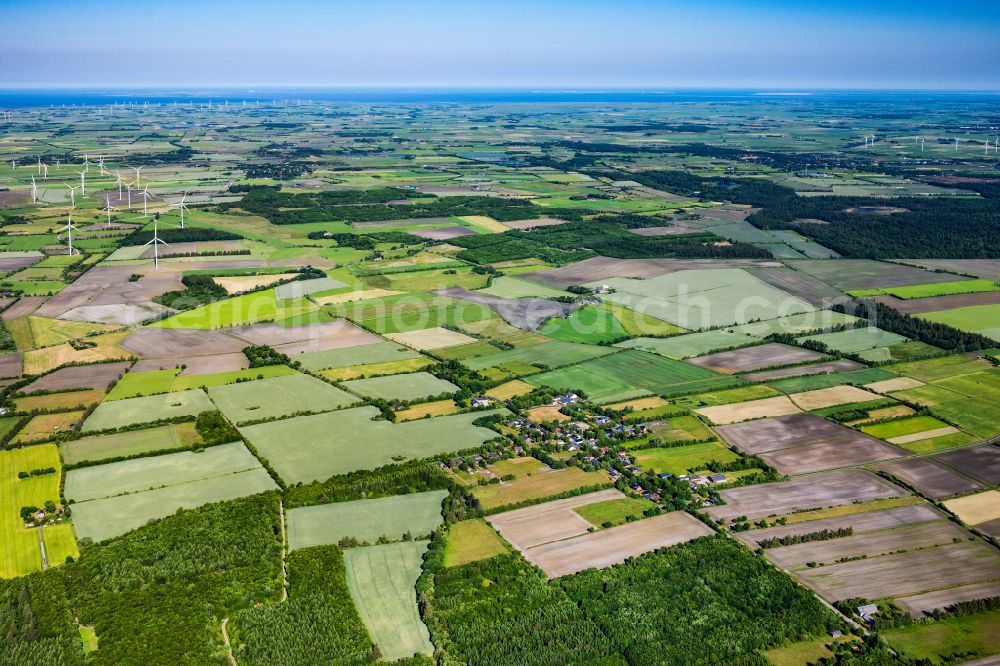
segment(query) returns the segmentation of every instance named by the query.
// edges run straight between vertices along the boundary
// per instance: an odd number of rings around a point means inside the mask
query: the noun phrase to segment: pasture
[[[90,432],[120,428],[126,426],[150,422],[162,419],[188,416],[193,417],[204,411],[213,411],[215,407],[203,390],[187,390],[169,394],[132,398],[113,401],[106,401],[97,406],[81,427],[82,432]]]
[[[764,282],[746,271],[732,268],[711,270],[684,270],[643,280],[615,277],[600,281],[586,283],[590,287],[609,286],[614,292],[600,296],[603,300],[623,306],[686,329],[695,329],[743,324],[758,320],[769,320],[788,315],[815,310],[813,306]]]
[[[180,368],[126,373],[108,395],[107,400],[115,400],[188,390],[210,388],[248,380],[261,379],[296,374],[290,367],[280,365],[251,368],[220,373],[185,375]]]
[[[530,346],[511,349],[463,360],[462,364],[473,370],[481,370],[515,363],[529,365],[535,368],[558,368],[613,353],[615,349],[601,346],[577,344],[560,341],[552,341]]]
[[[6,579],[29,574],[42,568],[38,530],[26,529],[20,517],[20,508],[26,506],[43,507],[46,501],[59,502],[59,485],[61,468],[57,448],[53,445],[40,445],[31,447],[0,451],[0,531],[4,544],[0,551],[0,578]],[[18,473],[54,467],[57,473],[30,477],[25,479],[18,478]],[[62,560],[53,560],[54,564],[64,561],[65,555]]]
[[[919,314],[919,318],[932,322],[945,324],[964,331],[975,332],[993,339],[1000,341],[1000,304],[989,304],[957,308],[949,310]]]
[[[389,333],[385,336],[395,342],[419,351],[434,350],[472,343],[476,340],[468,335],[442,327],[429,328],[398,333]]]
[[[577,467],[568,467],[558,470],[545,471],[509,481],[472,488],[472,493],[479,501],[484,511],[531,500],[543,498],[584,487],[610,484],[607,474],[600,472],[586,472]]]
[[[482,519],[470,519],[454,523],[449,527],[444,557],[444,567],[460,566],[472,562],[486,559],[508,552],[507,545],[498,535],[494,529]]]
[[[702,407],[694,410],[699,414],[707,418],[714,424],[723,425],[765,418],[782,416],[794,414],[801,410],[786,396],[775,396],[777,397],[766,398],[722,405]]]
[[[723,463],[735,461],[739,458],[720,442],[710,442],[664,448],[653,448],[643,449],[633,452],[638,466],[654,471],[658,474],[665,472],[675,475],[687,474],[693,471],[703,469],[705,464],[712,461]]]
[[[478,412],[395,423],[376,419],[381,414],[375,407],[366,406],[309,416],[302,416],[240,428],[241,432],[287,483],[310,482],[361,469],[370,469],[411,459],[420,459],[443,453],[475,448],[498,435],[495,431],[477,426],[473,422],[496,411]]]
[[[916,299],[960,294],[979,293],[1000,290],[1000,286],[995,280],[979,279],[963,279],[963,280],[915,285],[868,289],[847,292],[851,295],[858,296],[890,295],[902,299]]]
[[[142,455],[153,452],[190,447],[199,440],[193,421],[139,430],[133,430],[105,435],[97,435],[59,443],[59,452],[65,465],[69,465],[115,458],[122,458]]]
[[[749,335],[719,329],[711,331],[681,335],[665,338],[637,338],[620,343],[614,346],[652,352],[670,358],[679,360],[711,353],[717,351],[759,343],[758,339]]]
[[[796,339],[799,343],[809,340],[823,344],[832,349],[845,354],[855,353],[880,347],[888,347],[908,341],[906,337],[877,328],[869,326],[864,328],[859,328],[836,332],[805,336]]]
[[[366,397],[390,401],[396,400],[411,401],[427,398],[444,394],[452,394],[459,390],[459,387],[446,380],[441,379],[427,372],[392,375],[347,381],[342,384],[347,390]]]
[[[277,301],[274,288],[242,295],[219,301],[177,314],[155,323],[151,326],[160,328],[203,329],[208,330],[253,324],[258,322],[279,321],[301,316],[316,310],[319,306],[303,298],[295,298]]]
[[[735,378],[722,376],[711,371],[653,354],[634,350],[627,350],[578,364],[532,376],[524,380],[535,386],[557,389],[570,389],[583,390],[590,399],[614,401],[651,393],[663,395],[720,389],[741,383]]]
[[[383,536],[392,541],[400,541],[407,532],[414,538],[425,538],[442,523],[441,507],[449,491],[434,491],[326,504],[290,509],[287,513],[288,545],[291,550],[320,545],[336,545],[346,536],[373,543]]]
[[[415,584],[421,573],[422,557],[428,546],[428,541],[413,541],[348,549],[344,553],[348,587],[358,611],[373,640],[378,646],[383,659],[394,660],[410,657],[416,654],[431,654],[433,649],[428,632],[421,619],[416,599]]]
[[[244,422],[286,417],[295,414],[328,411],[345,407],[359,401],[354,396],[319,379],[306,375],[296,373],[259,380],[225,385],[208,389],[209,396],[221,412],[232,422],[238,424]]]
[[[393,342],[376,342],[376,343],[336,348],[322,351],[306,352],[295,355],[294,360],[299,362],[305,370],[316,371],[330,369],[372,364],[379,364],[416,358],[420,358],[420,354]]]
[[[260,464],[240,442],[208,448],[200,452],[183,452],[77,469],[67,473],[65,494],[72,500],[74,523],[78,539],[105,540],[142,526],[151,520],[169,516],[179,509],[191,509],[209,503],[275,490],[277,486]]]
[[[615,341],[627,337],[628,333],[609,309],[604,307],[586,306],[568,314],[564,317],[551,317],[537,332],[554,339],[585,344],[598,344]]]

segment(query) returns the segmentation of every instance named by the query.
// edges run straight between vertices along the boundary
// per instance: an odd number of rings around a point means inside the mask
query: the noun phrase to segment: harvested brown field
[[[40,412],[73,409],[86,409],[100,402],[107,391],[100,389],[86,389],[53,393],[17,398],[13,401],[17,411],[29,413],[36,411]]]
[[[573,574],[588,568],[604,568],[622,563],[627,559],[660,548],[674,545],[713,534],[711,529],[686,512],[675,511],[669,513],[598,531],[540,545],[525,552],[524,557],[538,566],[551,578]]]
[[[786,262],[790,266],[814,277],[843,291],[937,283],[951,281],[964,278],[944,273],[937,273],[916,267],[865,259],[849,259],[823,260],[791,260]]]
[[[1000,485],[1000,447],[988,444],[960,449],[935,456],[936,460],[956,469],[960,472],[991,485]]]
[[[829,358],[823,354],[800,348],[777,343],[770,343],[762,345],[712,354],[686,360],[685,362],[725,374],[745,372],[776,366],[797,364]]]
[[[215,277],[214,281],[227,291],[229,295],[241,293],[255,289],[272,285],[282,280],[294,278],[298,274],[290,273],[276,274],[249,276],[221,277]]]
[[[750,454],[756,454],[809,444],[826,443],[836,445],[845,444],[855,441],[881,441],[812,414],[800,413],[737,424],[722,426],[716,429],[726,442]]]
[[[203,356],[144,359],[136,362],[133,371],[137,372],[168,369],[183,367],[181,376],[227,372],[249,368],[249,361],[243,353],[238,353],[220,354]]]
[[[96,346],[82,349],[76,349],[69,344],[61,344],[25,352],[23,358],[25,374],[41,374],[66,364],[75,363],[79,364],[96,363],[104,361],[119,361],[133,358],[132,353],[120,346],[121,341],[128,335],[128,330],[119,332],[107,333],[90,337],[86,340]]]
[[[563,414],[559,411],[561,407],[557,405],[545,405],[526,410],[526,414],[531,421],[538,423],[550,421],[561,422],[565,422],[570,420],[569,416]]]
[[[934,610],[945,608],[956,603],[1000,596],[1000,581],[990,581],[947,588],[910,596],[894,598],[895,603],[915,617],[921,617]]]
[[[926,503],[920,505],[906,506],[830,518],[813,521],[734,533],[734,536],[752,548],[757,548],[761,542],[768,539],[807,534],[827,530],[833,531],[848,527],[852,528],[855,535],[931,521],[942,520],[945,516]]]
[[[44,390],[49,391],[59,391],[71,389],[106,388],[126,371],[132,362],[122,362],[66,367],[41,377],[25,387],[21,392],[28,393]]]
[[[166,309],[152,302],[152,298],[168,291],[185,289],[180,280],[182,272],[168,268],[166,264],[162,264],[160,271],[153,271],[151,266],[95,266],[39,308],[37,315],[46,317],[101,321],[107,323],[134,324]],[[135,282],[128,280],[133,273],[142,274],[142,278]],[[199,267],[192,264],[183,264],[185,270]]]
[[[865,435],[835,443],[817,443],[761,454],[762,459],[781,473],[791,475],[804,474],[849,466],[866,464],[900,457],[906,455],[905,451]]]
[[[965,541],[933,548],[824,566],[796,572],[804,582],[832,602],[854,597],[860,597],[873,599],[911,595],[948,586],[979,582],[1000,576],[1000,555],[991,547],[979,541],[974,542]]]
[[[906,263],[934,270],[939,269],[959,274],[972,275],[986,279],[1000,279],[1000,259],[925,259],[911,260],[902,260]]]
[[[493,515],[487,519],[504,538],[521,552],[538,545],[586,533],[593,526],[572,509],[592,503],[625,498],[622,493],[613,489],[609,489],[565,499],[556,500],[524,508]]]
[[[944,502],[944,506],[957,515],[967,524],[976,525],[1000,519],[1000,491],[994,490],[990,490],[957,498]]]
[[[502,223],[508,228],[520,230],[531,229],[539,227],[552,226],[565,224],[566,221],[554,218],[540,218],[538,219],[510,221]]]
[[[166,359],[171,358],[186,358],[239,352],[247,345],[223,333],[216,331],[164,328],[141,329],[122,340],[121,346],[143,358]]]
[[[510,324],[523,330],[534,331],[541,327],[544,322],[553,317],[563,317],[579,307],[578,305],[535,298],[509,299],[478,292],[471,292],[462,287],[456,286],[429,292],[436,295],[448,296],[477,304],[492,309]]]
[[[22,297],[16,302],[1,313],[0,316],[3,320],[10,320],[28,316],[34,313],[39,307],[45,303],[48,297],[39,296],[33,297]]]
[[[798,413],[799,410],[786,395],[752,401],[705,407],[693,410],[711,420],[713,424],[729,424],[768,417],[776,417]]]
[[[332,322],[316,323],[293,327],[287,327],[272,323],[235,327],[226,331],[231,335],[254,345],[268,345],[283,353],[290,355],[302,352],[327,350],[379,342],[381,338],[345,320],[337,320]]]
[[[364,290],[358,290],[337,294],[317,297],[313,297],[313,300],[320,305],[329,305],[346,303],[363,300],[393,296],[402,294],[406,292],[384,289],[368,289]]]
[[[750,268],[748,272],[771,286],[790,294],[817,307],[825,308],[838,301],[845,300],[844,295],[837,289],[809,274],[782,266],[780,267],[760,267]]]
[[[508,400],[512,398],[532,392],[536,387],[520,380],[512,380],[488,390],[483,394],[489,397],[499,400]]]
[[[856,502],[887,498],[903,497],[908,494],[901,488],[865,470],[840,470],[774,483],[723,490],[719,493],[728,504],[706,508],[706,512],[714,518],[727,520],[744,515],[752,519],[810,509],[836,506]]]
[[[475,343],[476,339],[459,332],[439,327],[401,333],[387,334],[386,337],[398,343],[419,351],[440,349],[464,344]]]
[[[628,231],[634,234],[645,237],[656,237],[696,233],[702,231],[699,227],[678,222],[669,226],[645,227],[630,229]]]
[[[22,354],[19,352],[14,353],[0,354],[0,377],[19,377],[22,373]]]
[[[28,444],[46,439],[59,432],[65,432],[74,426],[78,425],[85,413],[84,411],[73,411],[51,414],[46,414],[35,416],[19,431],[12,441],[13,445]]]
[[[927,458],[913,458],[906,460],[896,461],[880,464],[877,469],[891,474],[928,497],[935,499],[940,499],[954,495],[980,489],[981,485],[942,466]]]
[[[878,296],[874,299],[905,314],[918,314],[974,306],[1000,304],[1000,291],[986,291],[982,292],[909,299],[900,299],[887,295]]]
[[[925,384],[921,381],[908,377],[899,377],[891,379],[875,382],[864,385],[866,389],[880,393],[889,393],[918,387]]]
[[[857,387],[846,385],[840,385],[816,390],[797,393],[791,396],[792,401],[796,403],[802,409],[807,411],[845,404],[866,402],[878,400],[880,396]]]
[[[407,232],[412,235],[431,240],[448,240],[454,238],[476,234],[473,230],[460,226],[453,226],[451,227],[444,227],[431,229],[417,230]]]
[[[640,398],[617,403],[607,404],[603,407],[614,410],[622,410],[630,408],[636,411],[661,407],[671,404],[666,400],[657,396]]]
[[[36,256],[28,256],[0,257],[0,275],[12,274],[30,266],[40,261],[44,258],[41,254]],[[8,193],[6,192],[0,192],[0,196]]]
[[[746,374],[740,375],[743,379],[753,382],[767,382],[794,377],[841,372],[846,372],[861,369],[864,365],[850,360],[842,359],[833,361],[812,364]]]
[[[595,257],[558,268],[522,275],[532,280],[555,288],[564,289],[569,286],[602,280],[610,277],[649,278],[684,270],[699,270],[762,267],[782,267],[779,262],[771,260],[760,260],[740,259],[732,260],[690,259],[617,259],[605,257]]]
[[[789,570],[803,568],[810,562],[823,565],[832,564],[842,558],[876,557],[893,553],[900,550],[910,550],[951,543],[954,539],[963,540],[969,533],[955,523],[942,519],[917,524],[858,535],[768,549],[765,551],[768,559],[780,567]]]
[[[578,467],[569,466],[558,470],[546,471],[504,482],[475,487],[472,492],[484,509],[491,509],[508,505],[514,505],[525,501],[549,497],[581,488],[610,484],[609,476],[603,472],[587,472]]]

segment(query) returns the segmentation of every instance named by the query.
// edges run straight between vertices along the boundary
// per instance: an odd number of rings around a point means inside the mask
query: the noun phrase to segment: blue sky
[[[478,0],[268,0],[208,0],[114,1],[0,0],[0,87],[226,86],[549,87],[667,87],[1000,89],[1000,2],[857,1],[852,0],[800,1],[549,0],[490,2]]]

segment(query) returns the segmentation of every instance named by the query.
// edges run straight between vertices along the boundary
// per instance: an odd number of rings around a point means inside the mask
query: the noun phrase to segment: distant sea
[[[282,102],[307,104],[324,102],[394,104],[437,103],[468,104],[551,103],[640,103],[773,102],[783,100],[803,102],[922,102],[1000,103],[1000,92],[811,90],[661,89],[579,89],[456,89],[324,88],[304,89],[255,88],[67,89],[0,90],[0,108],[108,105],[114,103],[199,103]]]

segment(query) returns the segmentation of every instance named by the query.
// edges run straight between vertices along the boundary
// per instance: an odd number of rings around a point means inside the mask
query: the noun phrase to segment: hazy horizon
[[[559,0],[542,3],[512,0],[503,4],[450,0],[404,3],[393,0],[322,2],[298,0],[277,4],[254,0],[205,3],[102,0],[85,4],[56,0],[25,2],[0,0],[0,23],[7,33],[0,46],[0,88],[240,87],[455,88],[741,89],[986,91],[1000,89],[1000,53],[993,34],[1000,12],[998,4],[959,0],[950,3],[889,1],[880,3],[767,0],[752,3],[729,0],[697,5],[673,0],[635,0],[617,3]]]

